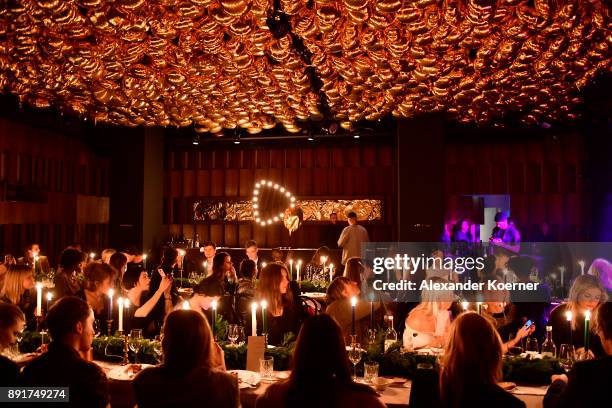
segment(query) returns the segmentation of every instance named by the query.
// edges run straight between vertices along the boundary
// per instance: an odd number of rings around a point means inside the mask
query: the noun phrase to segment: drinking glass
[[[230,341],[231,346],[235,346],[235,343],[238,339],[240,334],[239,331],[240,326],[235,324],[230,324],[228,328],[228,338]]]
[[[133,329],[130,333],[129,344],[129,348],[134,352],[135,356],[135,364],[136,362],[137,364],[138,354],[141,348],[142,334],[142,330],[140,329]]]
[[[528,337],[526,341],[526,346],[525,351],[529,354],[533,355],[538,353],[539,351],[538,343],[537,339],[532,337]]]
[[[576,360],[576,355],[574,346],[569,344],[561,344],[559,354],[559,358],[561,367],[567,372],[571,370]]]
[[[355,342],[353,342],[350,347],[348,353],[349,360],[350,360],[354,367],[354,379],[358,378],[357,377],[356,370],[356,366],[359,362],[361,359],[361,355],[360,344]]]
[[[101,324],[99,319],[95,319],[93,323],[93,327],[94,337],[99,337],[101,333]]]
[[[378,378],[379,364],[376,362],[365,362],[364,365],[364,381],[367,383],[371,384],[375,383],[377,378]]]
[[[522,344],[522,340],[520,340],[516,342],[514,346],[508,348],[508,353],[512,355],[520,355],[523,351]],[[508,340],[510,341],[514,340],[514,339],[516,335],[513,332],[511,335],[510,333]]]
[[[158,363],[161,363],[162,357],[162,352],[161,337],[160,335],[156,335],[153,342],[152,343],[152,347],[157,359]]]
[[[274,362],[273,357],[265,357],[259,359],[260,367],[260,375],[262,379],[269,379],[273,378],[273,372]]]

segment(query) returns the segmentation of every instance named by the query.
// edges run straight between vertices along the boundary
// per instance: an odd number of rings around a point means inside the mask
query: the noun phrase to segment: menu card
[[[247,352],[247,356],[246,369],[250,371],[259,372],[259,360],[264,357],[265,351],[265,336],[248,336]]]

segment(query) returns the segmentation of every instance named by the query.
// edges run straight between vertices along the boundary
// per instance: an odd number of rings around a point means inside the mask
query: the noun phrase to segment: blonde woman
[[[592,275],[580,275],[574,281],[570,290],[567,302],[556,307],[551,313],[549,323],[553,328],[553,340],[557,345],[564,344],[573,344],[577,349],[584,348],[584,343],[585,312],[589,311],[591,315],[591,329],[593,326],[592,322],[595,310],[602,304],[606,302],[608,298],[607,292],[598,278]],[[600,341],[592,329],[590,339],[590,349],[596,357],[605,355]],[[567,321],[571,315],[571,321]],[[571,339],[570,336],[570,325],[571,327]]]
[[[450,330],[448,341],[441,361],[440,384],[441,407],[476,407],[485,406],[501,408],[526,407],[522,401],[502,389],[497,384],[502,378],[502,343],[499,335],[490,321],[474,312],[466,312],[457,317]]]
[[[0,291],[0,301],[12,304],[17,306],[22,310],[26,317],[26,322],[28,330],[32,330],[36,328],[35,309],[36,305],[32,290],[35,285],[34,273],[31,267],[23,264],[9,266],[2,289]]]
[[[410,312],[405,321],[405,328],[403,336],[403,343],[405,348],[411,350],[426,347],[442,347],[445,343],[450,325],[450,308],[454,299],[453,291],[433,290],[424,289],[421,294],[421,303]],[[433,283],[442,283],[447,281],[437,277],[432,277],[429,281]]]

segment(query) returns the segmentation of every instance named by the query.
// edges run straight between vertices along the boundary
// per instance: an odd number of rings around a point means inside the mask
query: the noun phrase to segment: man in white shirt
[[[362,226],[357,224],[357,216],[355,212],[349,212],[347,216],[348,226],[344,228],[338,240],[338,246],[343,249],[341,265],[345,265],[348,259],[355,257],[361,258],[361,244],[369,241],[368,231]]]

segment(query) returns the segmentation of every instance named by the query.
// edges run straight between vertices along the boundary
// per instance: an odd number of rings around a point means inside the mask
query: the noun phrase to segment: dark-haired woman
[[[352,379],[350,365],[345,348],[345,343],[341,329],[335,321],[330,316],[323,314],[309,318],[304,324],[298,337],[292,361],[292,369],[289,379],[281,383],[271,385],[256,401],[256,408],[282,408],[286,407],[305,408],[349,407],[376,408],[385,406],[378,398],[374,390],[367,386],[355,383]]]
[[[122,283],[123,287],[127,292],[127,297],[129,301],[129,306],[124,324],[124,330],[142,329],[145,337],[154,337],[158,330],[155,326],[153,319],[150,316],[151,312],[159,300],[164,297],[166,315],[173,309],[170,293],[172,282],[170,278],[164,275],[161,280],[159,287],[148,300],[144,301],[144,293],[149,291],[150,287],[150,279],[146,271],[138,271],[136,268],[128,271],[124,274]],[[159,271],[155,271],[152,273],[159,273]]]
[[[299,331],[303,317],[303,313],[299,303],[299,297],[291,290],[288,276],[288,272],[284,264],[280,263],[270,263],[261,270],[257,290],[257,297],[260,302],[264,300],[267,304],[266,313],[266,318],[268,338],[268,343],[272,345],[279,345],[283,342],[285,334],[290,332],[296,335]],[[260,333],[263,329],[262,322],[258,321]]]
[[[83,288],[76,296],[87,302],[94,312],[95,319],[105,322],[108,318],[108,312],[110,305],[110,299],[108,295],[109,291],[113,286],[115,275],[115,270],[110,265],[99,262],[91,262],[84,268],[84,275],[85,279],[83,284]]]
[[[3,386],[16,385],[19,373],[18,365],[14,362],[1,354],[5,349],[10,347],[16,343],[18,335],[25,329],[25,315],[16,305],[0,302],[0,382]]]
[[[85,254],[79,250],[68,247],[60,254],[59,268],[58,272],[55,276],[54,281],[54,290],[56,298],[55,299],[56,301],[66,296],[75,296],[81,289],[81,287],[77,276],[82,273],[82,267],[85,261]]]
[[[156,407],[199,407],[232,408],[240,406],[240,397],[236,377],[224,372],[222,349],[214,343],[210,327],[201,313],[191,310],[177,310],[170,313],[165,320],[162,340],[163,362],[160,366],[145,369],[134,379],[133,383],[137,404],[139,408]]]

